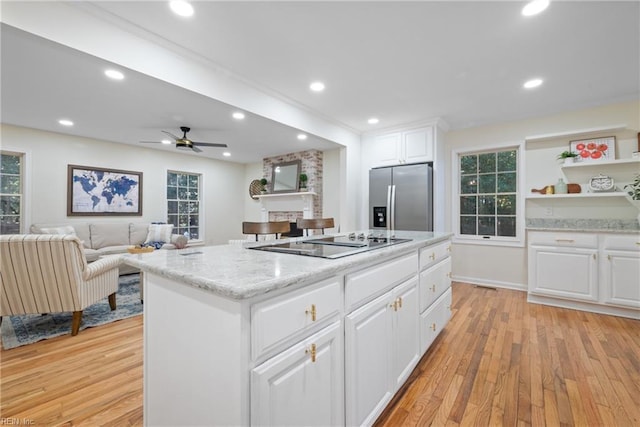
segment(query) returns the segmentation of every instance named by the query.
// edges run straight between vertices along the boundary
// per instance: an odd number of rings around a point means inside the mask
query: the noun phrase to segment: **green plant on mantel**
[[[262,187],[261,190],[263,193],[266,192],[266,186],[268,182],[266,178],[262,178],[261,180],[260,178],[260,183]]]
[[[574,152],[570,151],[565,151],[561,153],[557,156],[558,161],[559,160],[563,160],[567,158],[573,158],[578,157],[578,154]]]
[[[300,188],[306,188],[306,184],[308,179],[308,177],[306,174],[302,173],[299,177],[300,181]]]
[[[634,178],[634,181],[629,184],[625,185],[624,188],[630,190],[626,192],[630,196],[632,200],[640,201],[640,174],[636,174]]]

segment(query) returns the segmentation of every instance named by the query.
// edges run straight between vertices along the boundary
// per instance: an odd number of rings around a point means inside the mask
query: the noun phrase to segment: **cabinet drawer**
[[[598,239],[597,234],[587,233],[561,232],[529,232],[529,245],[541,245],[563,247],[574,247],[597,248],[598,244]]]
[[[444,294],[440,296],[432,306],[422,314],[420,316],[420,354],[424,354],[438,335],[444,328],[451,317],[452,293],[451,287]]]
[[[640,234],[628,235],[615,235],[611,234],[601,236],[602,240],[603,249],[608,250],[617,250],[640,251]]]
[[[420,269],[423,270],[428,267],[445,258],[450,255],[451,251],[451,241],[446,241],[424,248],[420,249]]]
[[[309,328],[338,313],[342,305],[341,296],[341,277],[336,277],[321,282],[311,288],[304,288],[294,293],[255,304],[251,309],[252,349],[252,355],[254,360],[264,353],[281,344],[288,338],[305,329]]]
[[[348,312],[358,305],[409,278],[417,274],[418,260],[418,256],[416,252],[415,254],[410,255],[395,259],[384,263],[346,276],[345,283],[345,306]]]
[[[419,312],[421,313],[425,310],[441,295],[451,286],[451,280],[450,276],[451,272],[451,258],[446,258],[446,259],[420,273],[420,305]]]

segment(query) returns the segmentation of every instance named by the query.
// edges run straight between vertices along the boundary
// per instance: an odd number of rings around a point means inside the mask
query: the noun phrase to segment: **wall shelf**
[[[622,191],[616,191],[614,192],[592,193],[580,193],[558,194],[542,194],[536,193],[527,195],[525,199],[556,199],[587,198],[596,198],[619,197],[625,197],[626,193]]]
[[[564,164],[560,166],[563,170],[567,169],[580,168],[599,168],[612,166],[616,167],[620,166],[624,167],[625,166],[636,166],[636,167],[640,166],[640,158],[630,158],[626,159],[606,160],[601,161],[583,162],[576,162],[572,164]]]

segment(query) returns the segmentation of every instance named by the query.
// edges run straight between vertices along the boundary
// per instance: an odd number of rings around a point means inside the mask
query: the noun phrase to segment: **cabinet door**
[[[404,383],[419,360],[418,349],[418,343],[419,339],[418,330],[418,294],[417,287],[418,279],[415,277],[400,285],[394,289],[392,297],[393,299],[392,303],[394,312],[392,329],[394,348],[392,377],[395,382],[394,389],[398,387]]]
[[[402,147],[403,151],[401,155],[403,162],[410,163],[433,161],[434,158],[433,153],[434,149],[433,138],[433,127],[428,127],[405,132],[402,135]]]
[[[339,425],[343,423],[344,417],[342,330],[338,321],[255,368],[251,371],[251,425],[290,426],[318,426]]]
[[[449,287],[420,317],[420,350],[421,354],[425,353],[438,335],[446,325],[451,317],[452,291]]]
[[[597,249],[536,246],[532,245],[529,249],[529,291],[536,294],[586,301],[598,301],[597,282]]]
[[[346,425],[353,425],[371,424],[383,409],[392,396],[390,375],[392,363],[391,313],[393,309],[390,305],[391,293],[386,293],[345,317],[345,357]]]
[[[604,302],[610,304],[619,305],[627,307],[640,308],[640,252],[636,251],[624,251],[606,250],[602,261],[603,273],[603,281],[602,288],[604,292]]]
[[[401,149],[401,133],[394,133],[375,137],[371,153],[372,163],[372,167],[396,165],[396,164],[400,163]]]

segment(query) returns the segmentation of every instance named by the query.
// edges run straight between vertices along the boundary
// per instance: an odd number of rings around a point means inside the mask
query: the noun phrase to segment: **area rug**
[[[2,345],[5,350],[51,338],[71,333],[72,312],[42,315],[38,314],[15,316],[4,316],[1,327]],[[111,312],[107,297],[85,309],[83,313],[80,330],[108,323],[142,314],[143,306],[140,300],[139,285],[139,274],[121,275],[119,281],[119,287],[116,297],[116,310]]]

